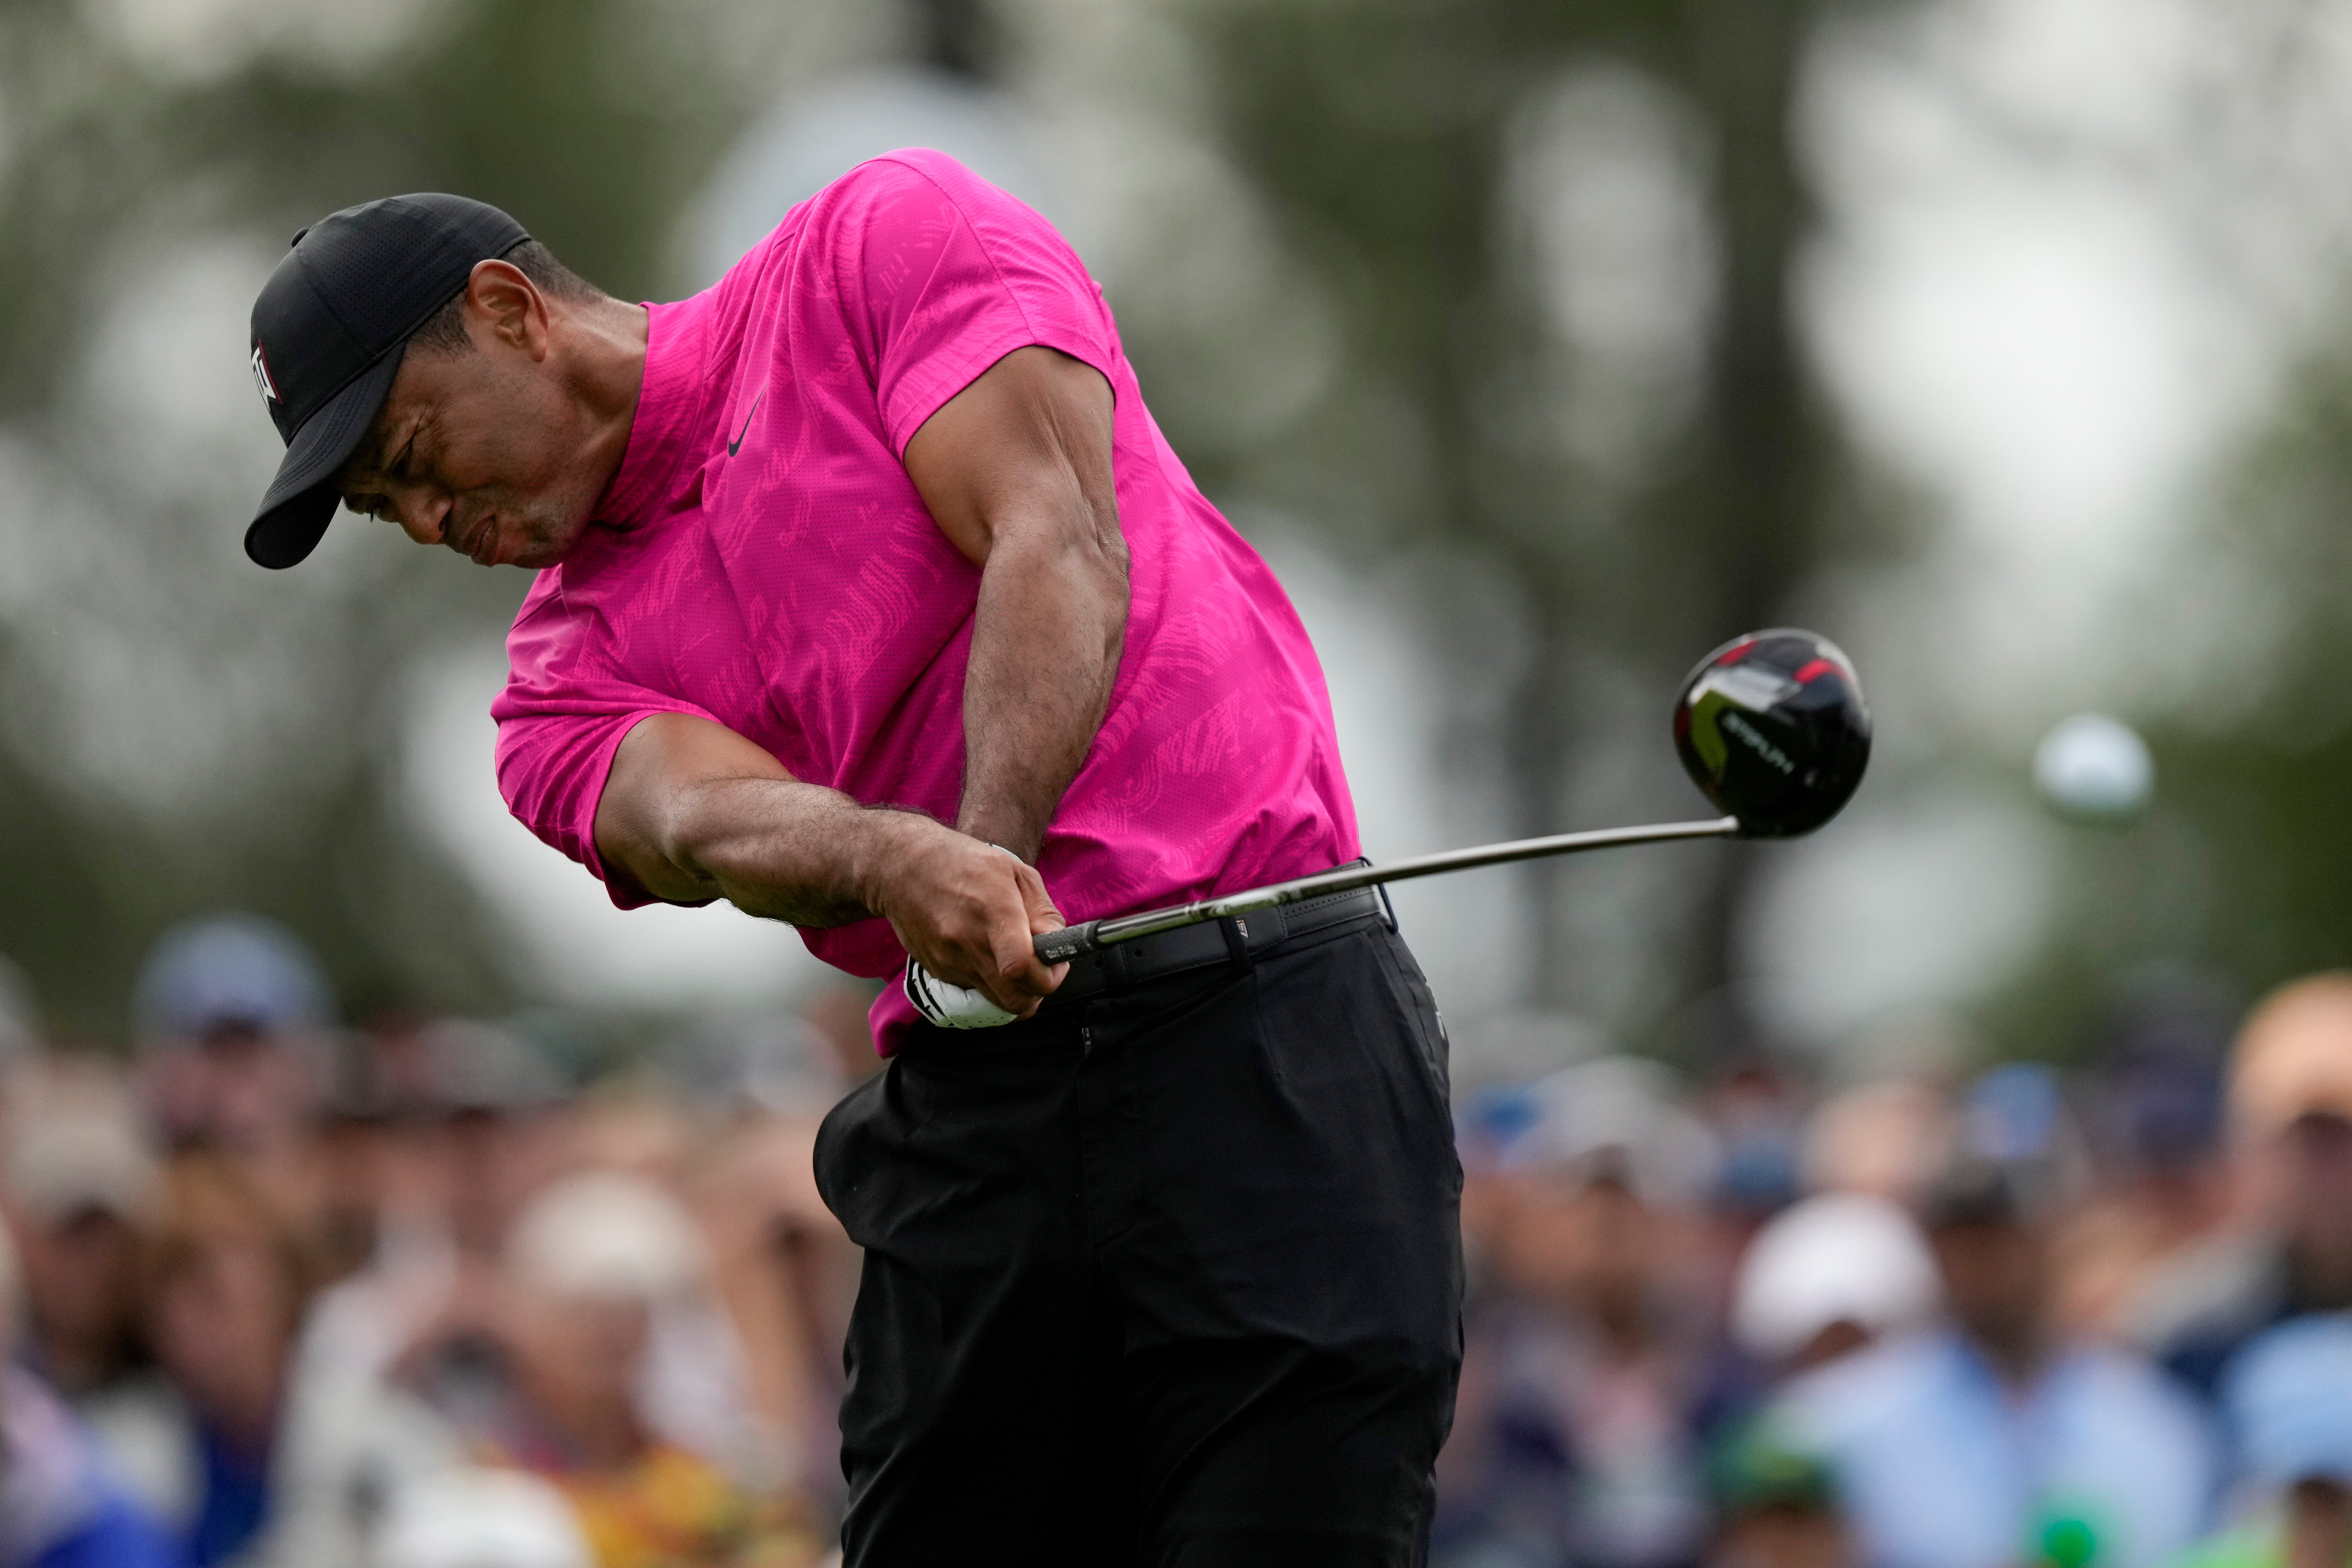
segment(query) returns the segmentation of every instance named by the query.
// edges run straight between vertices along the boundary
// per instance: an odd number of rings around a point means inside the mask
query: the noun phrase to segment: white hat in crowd
[[[20,1119],[13,1129],[5,1169],[9,1189],[25,1210],[39,1224],[53,1227],[87,1211],[99,1211],[134,1224],[149,1218],[162,1194],[158,1166],[127,1106],[100,1104],[58,1106]]]
[[[375,1539],[372,1568],[593,1568],[593,1556],[568,1502],[552,1485],[527,1473],[466,1468],[428,1476],[404,1487],[394,1497]]]
[[[704,1276],[703,1242],[689,1215],[677,1201],[645,1179],[613,1171],[589,1171],[557,1181],[534,1198],[518,1219],[508,1247],[509,1261],[524,1282],[551,1295],[657,1301],[687,1291]]]
[[[1744,1258],[1735,1289],[1731,1327],[1742,1348],[1766,1360],[1781,1361],[1801,1352],[1825,1330],[1843,1322],[1876,1336],[1915,1324],[1932,1312],[1939,1296],[1935,1266],[1916,1225],[1906,1210],[1887,1199],[1859,1193],[1830,1193],[1806,1199],[1783,1211],[1759,1231]]]

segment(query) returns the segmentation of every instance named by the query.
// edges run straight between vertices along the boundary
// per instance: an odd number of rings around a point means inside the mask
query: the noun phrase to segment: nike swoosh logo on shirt
[[[764,397],[764,388],[761,392],[756,395],[751,409],[748,413],[742,428],[728,447],[728,455],[731,457],[737,454],[748,432],[750,424]]]

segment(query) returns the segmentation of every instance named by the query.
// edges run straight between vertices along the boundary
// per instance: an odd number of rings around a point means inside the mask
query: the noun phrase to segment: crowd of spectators
[[[842,1342],[856,1256],[816,1197],[809,1161],[817,1120],[872,1062],[860,991],[821,994],[800,1017],[704,1032],[627,1070],[593,1073],[559,1019],[382,1019],[359,1030],[338,1027],[317,967],[291,935],[259,921],[224,916],[172,932],[148,961],[135,1000],[139,1045],[131,1056],[63,1049],[40,1038],[21,996],[0,1003],[0,1568],[812,1568],[830,1556]]]
[[[1916,1070],[1818,1085],[1767,1054],[1738,1052],[1691,1081],[1645,1061],[1607,1055],[1531,1082],[1477,1087],[1457,1099],[1470,1279],[1466,1356],[1455,1428],[1440,1467],[1437,1568],[2347,1568],[2352,1546],[2352,975],[2321,975],[2284,988],[2232,1030],[2225,1018],[2200,1029],[2195,1005],[2152,1009],[2074,1072],[2016,1062],[1974,1072]]]
[[[841,1344],[858,1260],[814,1193],[810,1150],[824,1110],[874,1067],[857,988],[821,991],[796,1017],[710,1028],[601,1071],[559,1019],[384,1019],[344,1028],[300,943],[264,922],[221,916],[170,933],[144,969],[129,1057],[44,1040],[22,996],[0,998],[0,1568],[815,1568],[832,1556]],[[1469,1291],[1459,1413],[1440,1468],[1433,1568],[2344,1568],[2352,1565],[2352,974],[2291,985],[2239,1022],[2158,1007],[2076,1069],[1886,1070],[1843,1082],[1752,1050],[1689,1073],[1607,1052],[1529,1080],[1470,1085],[1456,1098]]]

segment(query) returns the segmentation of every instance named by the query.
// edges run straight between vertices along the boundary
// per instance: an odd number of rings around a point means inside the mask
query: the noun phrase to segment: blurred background
[[[7,0],[0,23],[0,945],[5,957],[6,1189],[25,1397],[100,1445],[45,1514],[0,1488],[0,1568],[118,1494],[165,1523],[181,1561],[473,1563],[410,1519],[504,1519],[514,1562],[813,1562],[837,1500],[824,1436],[852,1259],[804,1182],[814,1118],[863,1071],[858,990],[731,909],[613,911],[596,883],[506,818],[488,765],[503,631],[528,580],[464,570],[347,518],[299,571],[253,570],[237,540],[279,454],[242,358],[250,300],[293,231],[330,209],[405,189],[452,189],[505,206],[583,275],[627,299],[694,292],[828,179],[892,146],[941,147],[1047,214],[1102,280],[1156,415],[1205,490],[1276,566],[1322,650],[1370,853],[1382,859],[1488,839],[1695,814],[1665,726],[1684,671],[1735,632],[1793,622],[1836,638],[1865,673],[1879,725],[1873,776],[1843,819],[1801,844],[1681,846],[1413,884],[1396,900],[1450,1022],[1470,1182],[1474,1350],[1439,1531],[1446,1563],[1758,1562],[2150,1562],[2328,1471],[2256,1458],[2263,1389],[2327,1387],[2325,1334],[2225,1376],[2268,1325],[2351,1302],[2352,1012],[2325,983],[2247,1032],[2258,998],[2345,960],[2352,925],[2352,6],[2335,0]],[[1781,1398],[1823,1347],[1928,1343],[1927,1323],[2024,1388],[2084,1344],[2131,1391],[2099,1418],[2179,1440],[2139,1469],[2200,1503],[2154,1523],[2049,1456],[2011,1465],[1995,1556],[1920,1556],[1872,1521],[1934,1516],[1902,1489],[1965,1421],[1876,1480],[1838,1455],[1893,1451],[1832,1394]],[[1759,1228],[1851,1197],[1769,1256],[1803,1305],[1735,1333]],[[621,1385],[572,1388],[538,1343],[620,1345]],[[694,1556],[594,1485],[681,1509]],[[242,1385],[204,1383],[213,1333],[242,1337]],[[337,1433],[292,1477],[291,1422]],[[1808,1525],[1815,1481],[1860,1523]],[[2335,1453],[2292,1408],[2271,1431]]]

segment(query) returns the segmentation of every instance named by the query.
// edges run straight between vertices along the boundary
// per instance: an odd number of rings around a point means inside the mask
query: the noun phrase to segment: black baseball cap
[[[283,569],[306,559],[322,537],[340,498],[331,481],[366,435],[396,375],[406,339],[465,287],[477,262],[503,256],[531,237],[511,216],[495,207],[453,194],[420,193],[390,197],[338,211],[300,231],[257,298],[252,314],[250,363],[258,388],[288,452],[245,537],[248,557],[264,568]]]

